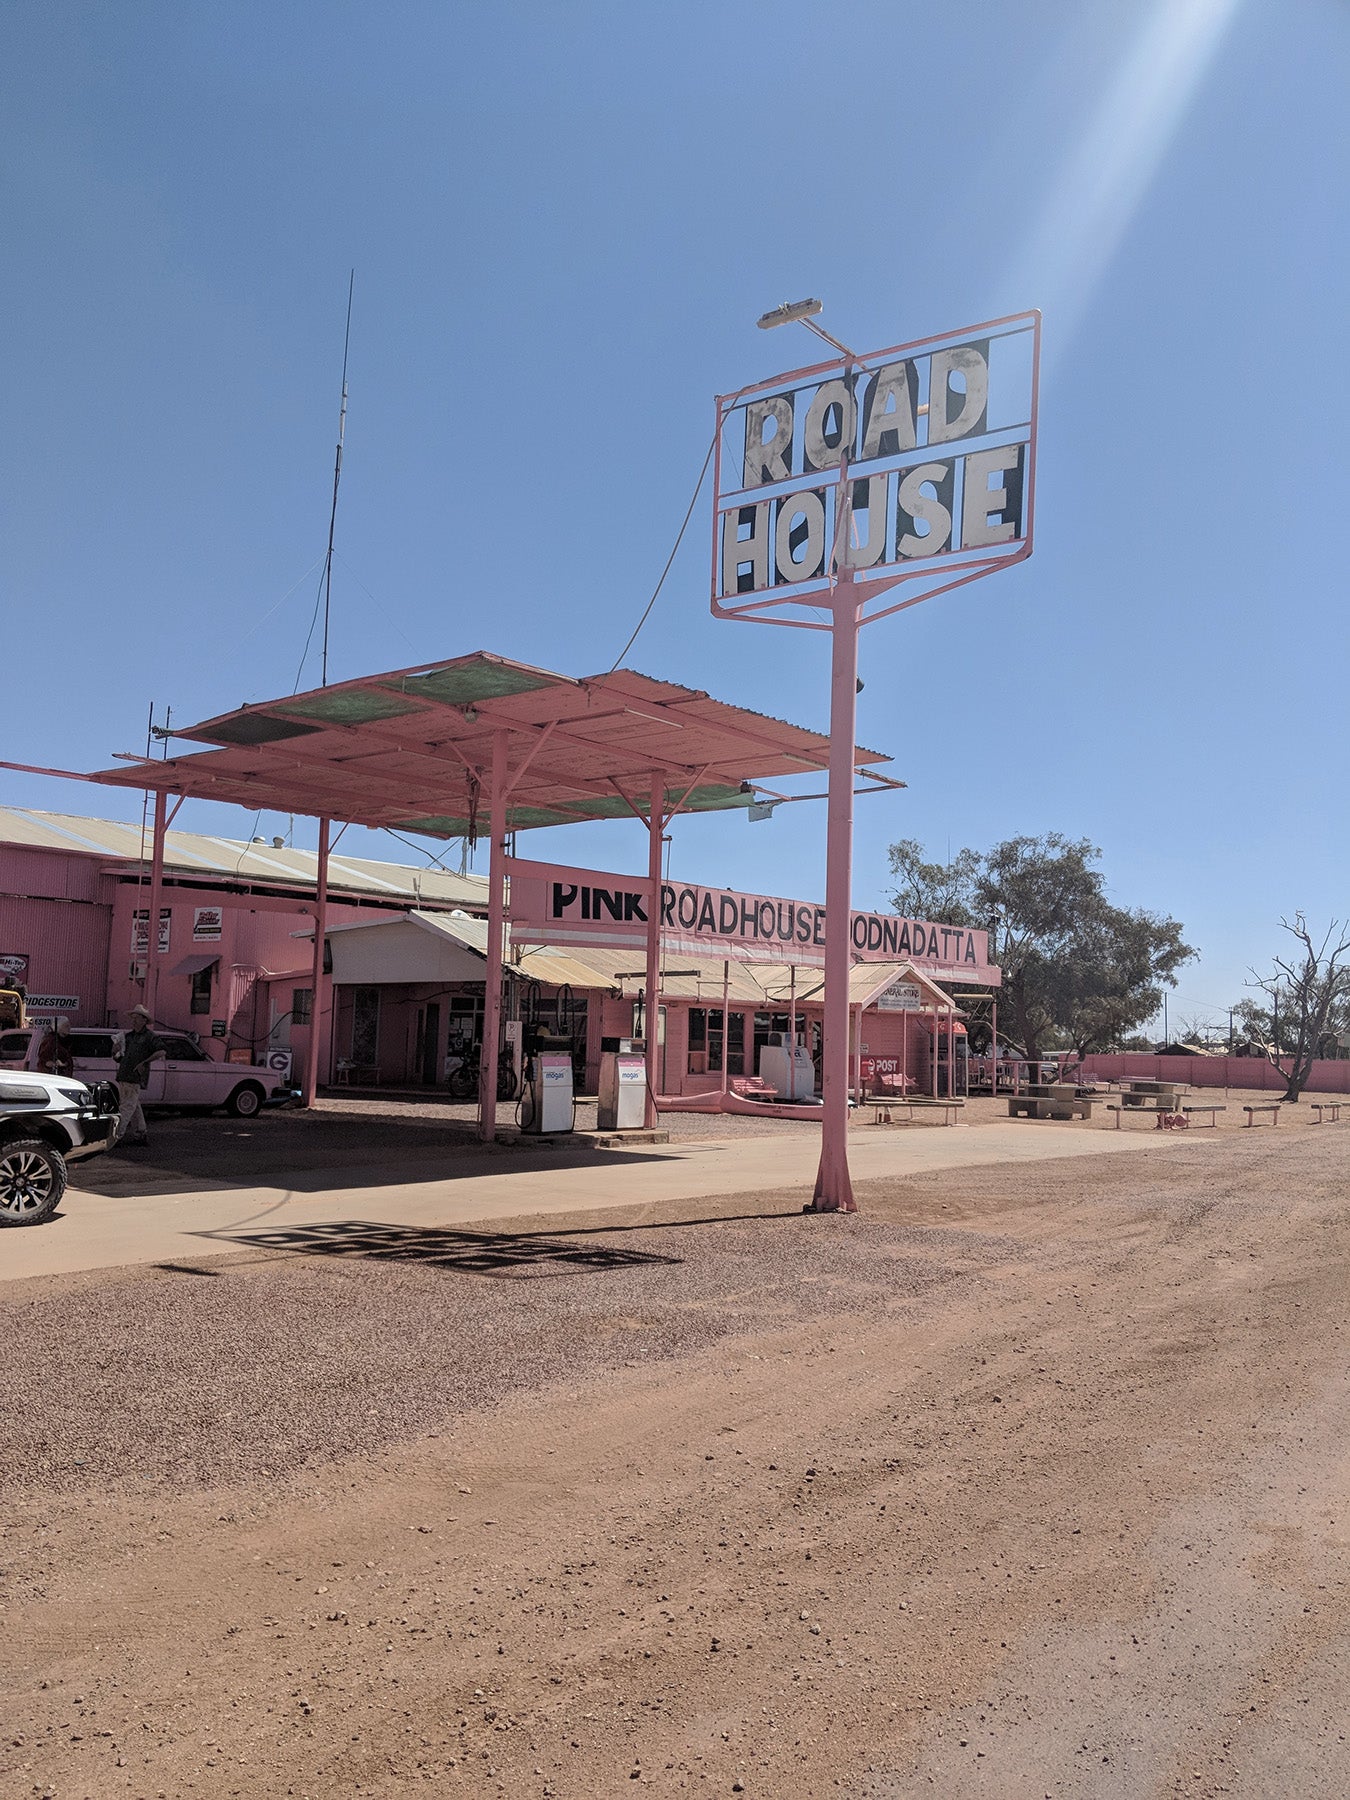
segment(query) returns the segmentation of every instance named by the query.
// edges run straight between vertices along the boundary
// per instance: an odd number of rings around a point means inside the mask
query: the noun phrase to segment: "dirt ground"
[[[474,1230],[340,1229],[180,1265],[0,1285],[7,1401],[0,1427],[0,1794],[6,1796],[616,1795],[640,1790],[772,1796],[1340,1796],[1350,1792],[1350,1451],[1348,1130],[1191,1132],[1144,1153],[956,1170],[868,1186],[857,1219],[803,1217],[775,1194]]]

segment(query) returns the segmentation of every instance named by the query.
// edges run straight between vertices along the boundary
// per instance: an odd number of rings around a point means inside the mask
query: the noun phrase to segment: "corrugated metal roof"
[[[166,832],[166,870],[181,874],[204,876],[313,890],[317,877],[317,852],[172,830]],[[399,905],[426,903],[487,908],[487,878],[344,856],[340,849],[329,858],[330,892],[359,894]],[[110,861],[149,866],[149,837],[142,843],[141,825],[18,808],[0,808],[0,844],[92,854]]]
[[[575,679],[480,651],[434,665],[378,674],[237,709],[173,734],[215,747],[162,760],[133,757],[93,778],[112,785],[162,791],[448,837],[471,835],[487,827],[487,782],[495,742],[505,735],[512,774],[506,822],[508,831],[630,815],[648,806],[652,777],[662,781],[668,803],[692,812],[749,806],[752,781],[826,770],[828,737],[628,669]],[[883,785],[904,785],[874,771],[888,756],[858,747],[853,764]]]

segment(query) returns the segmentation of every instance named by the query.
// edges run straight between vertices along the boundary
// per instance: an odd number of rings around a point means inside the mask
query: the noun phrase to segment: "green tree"
[[[1175,985],[1176,970],[1195,953],[1183,940],[1178,922],[1149,912],[1116,907],[1105,897],[1103,873],[1094,866],[1101,852],[1088,841],[1051,834],[1010,838],[982,854],[965,848],[946,864],[926,861],[920,844],[906,839],[890,848],[891,869],[898,881],[891,898],[898,911],[938,922],[985,928],[990,932],[990,957],[1004,972],[999,998],[1000,1036],[1031,1059],[1053,1048],[1072,1047],[1080,1053],[1106,1049],[1153,1016],[1161,1004],[1163,984]]]

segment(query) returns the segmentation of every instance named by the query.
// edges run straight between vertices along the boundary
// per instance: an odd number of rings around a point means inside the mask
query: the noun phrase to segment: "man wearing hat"
[[[166,1046],[150,1029],[151,1015],[144,1005],[138,1004],[129,1011],[133,1027],[126,1033],[116,1074],[120,1103],[115,1143],[144,1146],[149,1142],[145,1118],[141,1104],[141,1095],[148,1079],[150,1063],[154,1056],[164,1054]]]

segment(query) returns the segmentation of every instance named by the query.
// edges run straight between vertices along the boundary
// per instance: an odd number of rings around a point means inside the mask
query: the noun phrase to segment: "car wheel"
[[[235,1117],[248,1118],[256,1116],[262,1106],[265,1095],[261,1087],[252,1082],[246,1082],[239,1085],[230,1096],[226,1104],[229,1112]]]
[[[0,1227],[33,1225],[47,1221],[55,1211],[66,1189],[67,1177],[65,1160],[58,1150],[38,1138],[13,1140],[0,1147]]]

